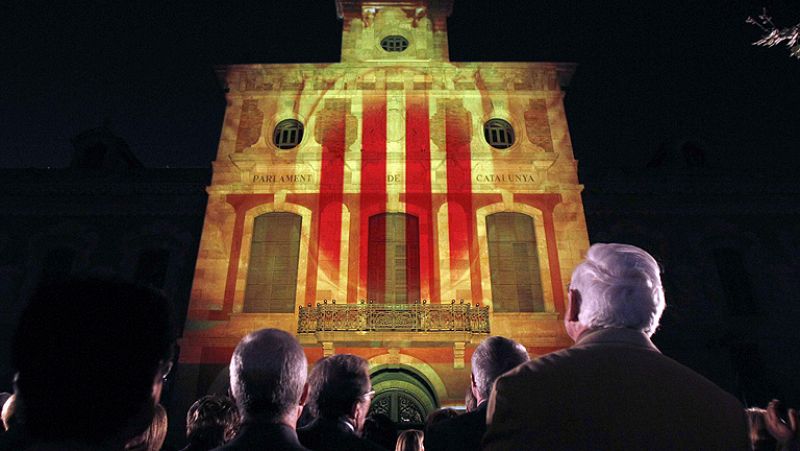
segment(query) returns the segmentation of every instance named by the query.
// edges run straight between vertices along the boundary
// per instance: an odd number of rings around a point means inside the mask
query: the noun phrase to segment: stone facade
[[[589,246],[580,190],[563,103],[565,87],[575,66],[551,63],[455,63],[448,60],[446,25],[450,2],[337,1],[343,25],[342,62],[333,64],[237,65],[219,68],[219,77],[227,88],[227,106],[209,196],[185,332],[181,342],[182,384],[186,388],[185,403],[224,382],[223,368],[240,337],[263,326],[298,332],[298,309],[327,302],[350,305],[372,301],[371,219],[386,213],[400,213],[414,220],[414,260],[406,269],[417,274],[407,303],[433,305],[459,303],[489,307],[490,333],[513,337],[537,355],[569,345],[561,323],[565,307],[565,288],[571,272]],[[369,359],[374,375],[386,369],[415,373],[430,389],[434,405],[461,404],[469,382],[470,354],[486,334],[466,331],[369,331],[310,332],[298,335],[311,362],[331,353],[354,353]],[[255,219],[270,212],[288,212],[301,217],[295,312],[273,313],[244,313]],[[487,217],[500,212],[520,213],[532,221],[544,309],[536,312],[494,312]],[[491,119],[501,119],[512,125],[515,137],[511,146],[500,150],[487,143],[483,125]],[[297,146],[284,150],[274,144],[274,129],[288,118],[303,123],[303,137]],[[403,36],[408,47],[402,52],[387,52],[380,44],[386,36]],[[402,380],[387,378],[384,387],[401,390]]]

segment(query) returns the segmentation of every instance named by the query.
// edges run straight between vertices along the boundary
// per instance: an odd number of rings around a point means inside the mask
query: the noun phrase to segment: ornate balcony
[[[380,304],[372,303],[348,304],[339,304],[324,302],[315,306],[299,307],[298,334],[311,334],[321,332],[366,332],[370,331],[393,332],[460,332],[480,334],[488,334],[490,330],[489,319],[489,308],[477,305],[473,306],[463,301],[459,303],[453,301],[449,304],[429,304],[425,302],[408,304]]]

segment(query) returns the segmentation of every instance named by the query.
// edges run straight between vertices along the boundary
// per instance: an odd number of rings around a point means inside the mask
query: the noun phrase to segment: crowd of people
[[[230,360],[230,396],[210,395],[198,399],[186,413],[186,451],[213,450],[399,450],[602,450],[606,449],[689,450],[800,450],[797,413],[774,400],[764,409],[744,409],[739,401],[690,369],[661,354],[651,340],[666,304],[657,263],[648,253],[631,245],[595,244],[572,274],[565,326],[574,346],[531,360],[524,346],[510,339],[492,335],[477,346],[471,358],[470,388],[465,399],[466,413],[445,407],[430,414],[423,428],[399,431],[387,416],[368,414],[373,396],[368,363],[357,355],[337,354],[318,361],[309,372],[305,350],[289,332],[266,328],[249,334],[238,343]],[[86,279],[66,281],[40,288],[23,311],[14,340],[12,355],[17,371],[14,394],[0,394],[4,434],[0,435],[0,450],[162,450],[169,421],[159,399],[174,358],[176,337],[167,300],[155,290],[115,280]]]

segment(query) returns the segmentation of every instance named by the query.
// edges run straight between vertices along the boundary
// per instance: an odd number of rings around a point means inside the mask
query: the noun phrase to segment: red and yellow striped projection
[[[564,285],[588,244],[579,184],[564,110],[562,85],[567,83],[575,67],[564,63],[454,63],[447,60],[446,19],[450,2],[438,1],[409,9],[407,2],[374,2],[364,11],[362,2],[339,0],[344,24],[342,63],[226,66],[218,73],[228,89],[227,106],[214,171],[181,353],[181,362],[201,365],[222,364],[243,334],[266,326],[298,331],[298,307],[326,302],[392,304],[462,302],[490,307],[490,333],[513,337],[535,354],[569,345],[561,323],[565,308]],[[463,395],[470,352],[483,335],[400,331],[329,331],[299,336],[311,360],[347,349],[365,355],[373,365],[411,365],[428,378],[443,402],[454,402]],[[280,148],[272,141],[276,126],[289,118],[303,123],[303,138],[294,148]],[[484,137],[484,124],[493,119],[505,120],[513,129],[513,145],[495,149]],[[409,47],[397,55],[380,49],[381,36],[404,33]],[[280,212],[269,226],[265,236],[253,236],[256,218]],[[264,301],[245,309],[245,298]],[[527,296],[526,302],[512,302],[516,296]],[[537,306],[535,311],[518,311],[524,306]]]

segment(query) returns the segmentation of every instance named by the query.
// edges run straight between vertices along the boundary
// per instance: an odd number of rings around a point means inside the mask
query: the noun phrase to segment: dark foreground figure
[[[15,443],[6,449],[67,450],[104,449],[123,449],[126,443],[144,432],[153,422],[155,407],[160,398],[164,378],[170,371],[175,338],[168,301],[158,292],[133,284],[113,280],[87,279],[63,282],[40,288],[32,298],[22,314],[13,342],[13,360],[18,372],[16,382],[17,407],[21,421]]]

